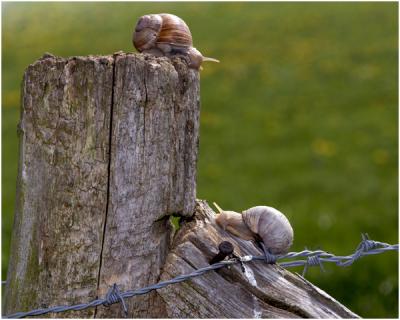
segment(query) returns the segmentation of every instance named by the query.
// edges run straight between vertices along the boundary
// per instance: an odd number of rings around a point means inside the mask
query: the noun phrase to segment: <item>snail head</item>
[[[242,214],[232,211],[224,211],[215,204],[220,212],[215,218],[216,222],[220,227],[234,235],[242,239],[247,240],[255,240],[255,235],[246,225],[243,220]]]
[[[193,47],[190,47],[187,52],[187,53],[189,60],[189,67],[192,68],[199,69],[201,70],[202,69],[201,64],[205,61],[207,61],[219,63],[220,61],[216,59],[208,57],[204,57],[200,52],[200,51]]]

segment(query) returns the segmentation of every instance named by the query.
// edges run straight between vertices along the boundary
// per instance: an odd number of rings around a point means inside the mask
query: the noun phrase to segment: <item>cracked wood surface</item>
[[[177,213],[188,216],[193,213],[195,203],[199,118],[199,73],[190,69],[179,59],[155,58],[142,55],[118,53],[112,56],[92,56],[63,59],[47,54],[26,69],[22,89],[22,102],[20,128],[20,152],[17,197],[10,262],[3,314],[57,305],[66,305],[87,302],[103,295],[115,281],[121,290],[144,286],[156,282],[168,251],[171,228],[167,214]],[[147,317],[164,314],[163,301],[154,293],[127,301],[130,316]],[[52,314],[51,317],[119,317],[121,308],[117,305],[106,308],[102,307],[75,312]]]
[[[39,60],[26,69],[22,86],[22,99],[21,118],[19,126],[20,147],[16,205],[10,261],[5,296],[4,314],[61,304],[76,303],[96,295],[99,266],[99,259],[105,214],[108,177],[110,113],[113,71],[113,57],[81,57],[65,59],[48,56]],[[93,309],[80,312],[70,312],[69,317],[93,316]]]
[[[199,97],[199,75],[179,60],[174,60],[173,65],[165,59],[151,62],[126,56],[117,56],[114,86],[114,93],[111,158],[110,192],[101,271],[99,292],[102,296],[113,283],[121,284],[119,289],[124,290],[143,287],[158,282],[161,268],[168,252],[171,229],[168,215],[176,213],[186,216],[192,215],[194,210],[196,189],[196,170],[198,147],[199,115],[200,102]],[[165,313],[163,300],[154,292],[126,300],[130,317],[162,317]],[[98,308],[97,317],[123,317],[121,305],[113,305],[110,309]]]
[[[166,304],[166,310],[168,317],[179,318],[324,318],[358,318],[358,316],[320,289],[316,287],[298,274],[294,274],[276,265],[268,265],[260,261],[245,263],[246,271],[243,275],[239,264],[213,271],[179,284],[173,285],[157,290],[159,294]],[[215,222],[215,214],[205,201],[197,201],[195,214],[192,220],[184,223],[174,238],[173,245],[163,268],[161,280],[166,280],[180,275],[189,273],[208,265],[208,261],[218,252],[218,244],[223,241],[229,241],[234,245],[235,253],[241,256],[246,255],[261,255],[252,242],[239,239],[222,230]]]

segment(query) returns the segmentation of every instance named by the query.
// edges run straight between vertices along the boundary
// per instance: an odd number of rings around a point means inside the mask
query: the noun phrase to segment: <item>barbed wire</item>
[[[131,297],[148,293],[153,290],[160,289],[169,285],[185,281],[192,278],[200,276],[210,271],[215,270],[235,264],[243,264],[252,261],[263,261],[267,263],[274,263],[279,260],[292,259],[300,257],[304,257],[308,259],[303,260],[285,261],[278,264],[284,268],[293,267],[304,266],[303,277],[310,266],[319,266],[323,271],[323,262],[335,263],[337,266],[344,267],[352,265],[355,261],[366,255],[373,255],[383,253],[389,251],[399,251],[399,244],[393,245],[381,242],[370,240],[367,234],[362,234],[362,240],[353,254],[345,256],[335,256],[334,254],[326,252],[322,250],[311,251],[307,249],[299,252],[292,252],[282,255],[275,255],[267,253],[265,255],[255,256],[249,255],[241,257],[236,257],[207,266],[188,274],[178,276],[172,279],[160,282],[147,287],[120,292],[116,283],[111,287],[104,298],[95,299],[87,303],[78,304],[69,306],[57,306],[23,312],[18,312],[5,316],[5,318],[21,318],[42,315],[49,313],[56,313],[70,311],[77,311],[96,307],[101,305],[108,306],[121,302],[126,317],[127,315],[127,309],[125,299]]]

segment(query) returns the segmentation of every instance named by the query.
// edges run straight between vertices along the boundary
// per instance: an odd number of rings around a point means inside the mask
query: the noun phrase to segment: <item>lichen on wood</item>
[[[20,145],[19,170],[16,206],[12,245],[4,312],[8,313],[56,304],[65,304],[96,296],[100,249],[104,220],[108,178],[110,113],[112,89],[113,61],[112,57],[78,57],[66,59],[47,56],[31,65],[26,70],[22,87],[22,97],[21,120],[19,125]],[[93,309],[76,313],[70,312],[69,316],[92,316]]]

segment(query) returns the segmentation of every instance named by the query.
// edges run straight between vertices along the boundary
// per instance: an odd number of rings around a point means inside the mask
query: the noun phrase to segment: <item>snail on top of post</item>
[[[266,206],[256,206],[242,212],[241,214],[233,211],[228,211],[222,210],[215,202],[214,204],[219,212],[216,218],[217,224],[225,230],[238,237],[245,240],[252,240],[262,251],[266,257],[268,253],[276,255],[284,254],[288,252],[293,242],[293,230],[288,220],[283,213],[274,208]]]
[[[163,56],[170,57],[179,56],[185,59],[189,67],[197,70],[201,68],[202,62],[206,61],[219,62],[217,59],[205,57],[193,46],[192,35],[186,23],[180,18],[171,14],[164,13],[160,14],[152,14],[141,16],[136,24],[133,36],[133,44],[139,52],[151,54],[158,57]]]

